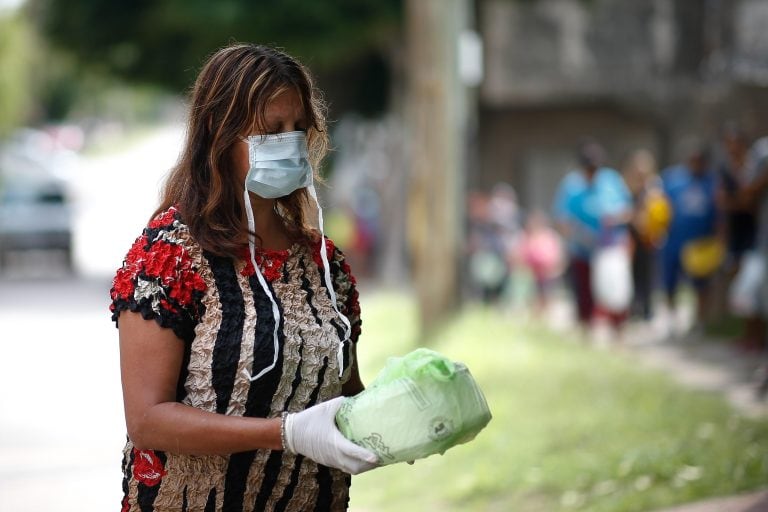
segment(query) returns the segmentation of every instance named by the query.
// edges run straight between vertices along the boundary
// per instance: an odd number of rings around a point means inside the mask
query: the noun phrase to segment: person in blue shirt
[[[593,294],[591,259],[595,250],[602,246],[628,243],[628,231],[627,226],[631,213],[631,200],[629,191],[621,175],[614,169],[604,166],[605,151],[597,141],[587,140],[580,145],[577,155],[580,167],[569,172],[562,178],[555,196],[554,215],[557,227],[566,242],[569,265],[568,270],[569,282],[577,307],[578,320],[582,327],[588,328],[597,312],[606,314],[615,327],[619,327],[627,312],[607,311],[598,311]]]
[[[691,141],[683,154],[686,155],[684,162],[670,166],[662,172],[663,189],[670,202],[672,213],[672,218],[666,241],[661,249],[662,279],[668,307],[671,313],[675,311],[677,291],[681,277],[687,277],[695,289],[697,298],[697,318],[701,318],[708,307],[709,277],[687,275],[684,270],[682,260],[683,248],[692,241],[721,235],[720,215],[717,203],[718,182],[716,174],[712,171],[709,149],[703,144]]]

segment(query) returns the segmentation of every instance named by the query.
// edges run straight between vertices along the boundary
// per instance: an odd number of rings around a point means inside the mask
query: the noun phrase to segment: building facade
[[[486,188],[502,180],[516,187],[522,206],[529,208],[549,208],[556,185],[564,173],[575,165],[573,154],[578,141],[587,135],[597,138],[607,147],[611,165],[620,168],[628,152],[643,147],[655,152],[661,167],[676,160],[676,143],[690,135],[713,141],[724,122],[737,122],[753,137],[768,134],[768,1],[753,0],[477,0],[477,25],[483,41],[485,76],[476,94],[478,113],[475,141],[477,158],[467,173],[468,188]]]

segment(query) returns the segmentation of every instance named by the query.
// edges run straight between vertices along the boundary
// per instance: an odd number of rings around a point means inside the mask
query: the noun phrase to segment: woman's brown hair
[[[243,201],[244,183],[239,182],[230,155],[232,146],[240,141],[240,137],[254,128],[267,126],[264,118],[267,104],[284,91],[294,89],[298,94],[304,107],[310,163],[317,169],[328,147],[324,105],[308,71],[292,57],[273,48],[248,44],[236,44],[218,50],[207,60],[192,89],[186,139],[179,161],[171,171],[163,189],[161,203],[156,214],[175,206],[195,239],[203,249],[222,256],[238,257],[247,241],[248,230]],[[277,199],[278,209],[289,237],[296,242],[309,242],[316,236],[305,218],[309,203],[307,189],[299,189],[288,196]]]

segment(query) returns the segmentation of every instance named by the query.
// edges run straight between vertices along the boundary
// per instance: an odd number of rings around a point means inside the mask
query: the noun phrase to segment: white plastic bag
[[[760,292],[765,280],[766,267],[766,256],[757,251],[750,251],[743,256],[741,266],[738,273],[730,285],[728,301],[729,307],[732,313],[738,316],[748,317],[760,314]]]
[[[591,279],[591,286],[595,303],[607,311],[618,313],[625,311],[629,308],[633,293],[633,287],[631,271],[631,259],[628,247],[623,244],[615,244],[598,248],[592,256]]]

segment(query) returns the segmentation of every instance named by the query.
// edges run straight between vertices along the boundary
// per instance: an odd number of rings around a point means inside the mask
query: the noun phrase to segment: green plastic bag
[[[337,426],[346,438],[375,452],[383,465],[424,458],[436,453],[442,454],[449,448],[472,440],[490,421],[491,415],[484,396],[464,364],[450,360],[437,352],[424,348],[420,348],[402,357],[391,358],[367,389],[355,396],[346,398],[336,415]]]

